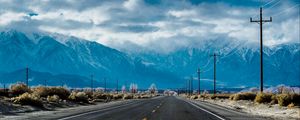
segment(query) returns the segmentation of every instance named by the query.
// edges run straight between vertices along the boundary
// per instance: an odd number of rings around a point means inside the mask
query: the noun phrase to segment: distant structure
[[[263,20],[262,11],[262,7],[260,7],[260,16],[259,20],[252,20],[252,18],[250,18],[250,22],[255,22],[260,24],[260,92],[263,92],[263,23],[268,22],[272,22],[272,18],[271,16],[269,20]]]

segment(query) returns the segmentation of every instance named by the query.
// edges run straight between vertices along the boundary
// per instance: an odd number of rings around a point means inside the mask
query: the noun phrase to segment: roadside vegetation
[[[115,100],[141,99],[151,98],[152,97],[157,96],[156,94],[150,91],[151,92],[145,93],[127,93],[126,91],[118,92],[119,93],[113,92],[105,92],[101,90],[81,89],[70,90],[66,88],[62,87],[51,87],[39,86],[30,88],[25,85],[26,84],[20,83],[16,83],[18,84],[11,85],[10,89],[0,89],[0,96],[2,100],[4,100],[10,104],[10,103],[22,105],[27,105],[35,107],[43,108],[51,106],[61,106],[65,104],[94,104],[98,102],[107,102]]]
[[[291,107],[300,106],[300,95],[299,93],[289,92],[283,92],[275,94],[273,93],[264,93],[246,92],[239,92],[241,93],[231,94],[214,94],[216,95],[211,94],[207,94],[195,95],[196,94],[190,95],[182,95],[190,99],[198,99],[202,100],[209,99],[213,100],[218,99],[228,99],[232,101],[239,101],[243,100],[250,101],[254,102],[258,104],[268,104],[272,105],[277,104],[280,106],[286,106]]]

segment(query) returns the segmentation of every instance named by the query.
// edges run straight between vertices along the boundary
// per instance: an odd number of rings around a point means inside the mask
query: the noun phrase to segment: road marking
[[[153,110],[152,113],[156,112],[156,110]]]
[[[220,119],[221,120],[225,120],[225,119],[213,113],[198,106],[193,102],[189,101],[186,101],[186,102],[199,109],[201,109],[201,110],[206,112]],[[184,99],[184,101],[185,101],[185,100]]]
[[[101,111],[110,110],[126,106],[131,105],[135,103],[141,103],[139,102],[132,101],[132,102],[119,105],[110,107],[107,107],[99,110],[93,111],[91,111],[75,115],[67,117],[65,117],[57,120],[65,120],[74,118],[85,115],[96,113]]]

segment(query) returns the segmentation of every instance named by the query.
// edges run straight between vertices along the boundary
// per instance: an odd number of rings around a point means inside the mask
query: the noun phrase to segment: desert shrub
[[[48,96],[47,99],[48,102],[53,102],[58,103],[60,99],[58,95],[54,95],[52,96]]]
[[[138,94],[134,94],[136,95],[133,95],[133,99],[140,99],[141,97],[142,96]]]
[[[292,98],[290,94],[281,94],[277,95],[278,104],[281,106],[286,106],[292,102]]]
[[[85,91],[85,93],[88,97],[89,98],[93,98],[93,93],[95,92],[89,91]]]
[[[278,103],[277,96],[276,94],[273,94],[271,98],[271,104],[277,104]]]
[[[111,99],[113,96],[109,94],[101,93],[98,92],[94,92],[93,94],[93,98],[96,99],[106,99],[104,100],[108,99]]]
[[[199,97],[197,95],[194,95],[190,96],[190,99],[197,99]]]
[[[113,95],[113,97],[114,100],[122,99],[123,97],[123,95],[121,94],[117,94]]]
[[[214,94],[216,95],[212,95],[211,94],[210,99],[217,99],[215,98],[224,99],[229,99],[230,95],[231,94]]]
[[[47,97],[49,94],[49,89],[45,87],[41,86],[33,88],[32,89],[33,93],[40,96],[41,97]]]
[[[281,106],[286,106],[292,103],[294,104],[292,105],[300,105],[300,94],[281,94],[277,95],[278,104]]]
[[[25,84],[21,83],[17,83],[17,84],[12,85],[10,90],[12,95],[15,96],[17,96],[27,92],[30,92],[30,90]]]
[[[254,101],[258,103],[269,103],[273,100],[272,99],[273,94],[269,93],[260,93],[258,94],[257,94]]]
[[[26,93],[23,94],[18,96],[18,97],[13,98],[13,103],[24,105],[28,105],[39,106],[39,107],[43,106],[42,101],[41,101],[39,96],[35,94],[31,94],[26,92]]]
[[[139,96],[143,99],[152,97],[150,96],[152,95],[147,95],[146,94]]]
[[[291,94],[292,99],[291,97],[292,101],[292,103],[293,103],[298,106],[300,106],[300,94]]]
[[[123,99],[133,99],[133,95],[129,94],[124,94]]]
[[[246,92],[248,93],[239,93],[235,94],[230,97],[231,99],[232,100],[236,100],[234,101],[241,100],[254,100],[256,96],[256,94],[254,93],[250,93]]]
[[[81,102],[88,103],[88,97],[85,92],[72,92],[69,96],[69,100],[77,102]]]
[[[51,96],[56,95],[60,97],[62,99],[67,99],[68,98],[70,94],[69,90],[65,89],[67,88],[59,87],[52,87],[48,88],[48,95]]]

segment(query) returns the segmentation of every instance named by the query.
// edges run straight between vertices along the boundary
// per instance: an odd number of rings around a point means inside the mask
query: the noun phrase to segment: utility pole
[[[219,56],[219,54],[218,56],[215,52],[214,54],[209,56],[214,57],[214,84],[213,82],[214,86],[214,96],[216,93],[216,57]]]
[[[189,84],[189,80],[187,78],[186,83],[186,92],[185,92],[187,96],[188,94]]]
[[[47,79],[44,79],[44,86],[47,87]]]
[[[190,85],[191,83],[191,88],[190,91],[192,96],[193,92],[193,76],[191,76],[191,80]]]
[[[262,7],[260,7],[260,19],[258,20],[252,20],[252,18],[250,18],[250,22],[255,22],[260,24],[260,92],[263,92],[263,23],[266,22],[272,22],[272,18],[271,16],[269,20],[263,20],[262,11]]]
[[[106,78],[104,78],[104,93],[106,93]]]
[[[118,79],[116,80],[117,82],[116,87],[116,91],[118,95]]]
[[[91,75],[91,92],[93,92],[93,75]]]
[[[200,68],[197,69],[198,79],[198,94],[199,96],[201,92],[200,91],[200,72],[201,74]]]
[[[28,76],[29,72],[28,65],[26,68],[26,85],[29,89],[28,79],[29,81],[29,74]]]

